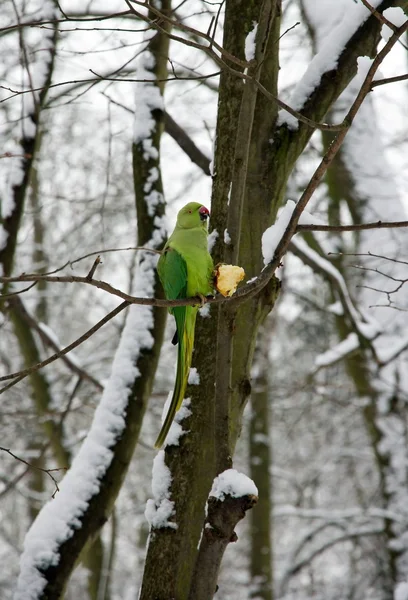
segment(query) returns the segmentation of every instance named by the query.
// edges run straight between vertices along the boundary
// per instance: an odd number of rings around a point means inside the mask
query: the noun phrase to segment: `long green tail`
[[[178,355],[176,377],[171,403],[165,419],[155,444],[155,448],[161,448],[165,440],[176,413],[180,408],[184,397],[191,363],[194,341],[195,323],[198,310],[197,307],[189,306],[184,307],[173,307],[173,313],[175,317],[178,336]]]

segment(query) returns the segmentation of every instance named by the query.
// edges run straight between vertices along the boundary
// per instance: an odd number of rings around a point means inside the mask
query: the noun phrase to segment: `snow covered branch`
[[[66,347],[59,350],[54,354],[48,358],[23,370],[0,377],[0,381],[4,381],[12,379],[11,383],[0,389],[0,394],[5,392],[28,376],[36,372],[60,358],[64,356],[83,343],[104,325],[122,311],[130,305],[126,301],[122,303],[97,323],[90,329]]]
[[[380,325],[373,318],[361,313],[355,306],[349,294],[345,280],[339,271],[326,259],[322,257],[302,240],[292,239],[290,247],[293,253],[314,270],[330,281],[336,291],[342,306],[344,314],[347,314],[354,331],[334,348],[328,351],[316,359],[316,366],[320,367],[327,366],[339,361],[359,347],[360,343],[360,338],[369,343],[379,335],[382,331]]]
[[[72,570],[86,544],[100,529],[110,514],[128,468],[140,431],[144,413],[154,377],[164,330],[165,313],[150,306],[130,307],[115,356],[110,377],[105,387],[88,434],[60,487],[60,492],[51,503],[45,505],[26,536],[15,600],[55,598],[61,595]],[[134,163],[137,157],[141,162],[135,165],[135,187],[138,218],[139,243],[156,250],[163,245],[165,233],[162,219],[164,210],[163,196],[158,186],[161,182],[158,170],[153,171],[151,162],[160,160],[160,128],[156,127],[155,112],[161,99],[160,85],[149,83],[150,90],[140,90],[138,110],[135,117],[135,142]],[[154,296],[158,291],[156,268],[157,253],[146,253],[139,260],[133,285],[133,292],[142,296]],[[166,63],[166,46],[157,48],[158,40],[151,42],[148,38],[146,53],[141,57],[140,70],[150,67],[151,76]],[[125,300],[115,311],[119,312],[129,305]]]
[[[239,521],[245,517],[246,512],[256,504],[258,499],[258,491],[252,480],[232,468],[220,474],[214,481],[207,504],[207,515],[205,521],[190,592],[189,600],[206,600],[215,594],[219,568],[224,553],[229,543],[236,542],[238,538],[234,530]]]
[[[73,356],[66,356],[60,343],[54,332],[47,326],[43,323],[37,321],[28,311],[21,300],[18,298],[8,299],[8,304],[12,303],[23,319],[30,327],[36,331],[45,344],[57,351],[53,359],[61,358],[71,371],[75,373],[82,379],[88,380],[98,389],[102,392],[103,385],[89,373],[83,369]],[[8,375],[7,378],[11,379],[22,375],[24,373],[20,372]],[[26,369],[24,374],[28,375],[34,370]],[[40,362],[41,366],[35,365],[36,369],[43,368],[44,364]],[[93,332],[85,338],[88,339]],[[0,381],[4,381],[5,379],[0,378]]]
[[[28,89],[29,95],[25,101],[21,103],[20,111],[14,116],[16,131],[9,132],[8,139],[2,149],[9,160],[5,162],[9,168],[8,172],[0,177],[0,195],[1,199],[0,212],[0,275],[10,275],[12,269],[20,224],[24,210],[25,199],[29,183],[32,166],[39,144],[41,111],[45,103],[53,72],[58,30],[57,24],[53,23],[51,30],[44,33],[40,42],[45,53],[34,52],[34,45],[27,31],[28,39],[20,32],[19,42],[21,54],[24,58],[20,76]],[[56,6],[53,0],[48,0],[38,7],[38,12],[46,18],[53,18],[56,14]],[[31,48],[34,59],[28,60],[28,48]],[[16,7],[17,20],[21,18]],[[13,155],[20,157],[15,159]],[[41,90],[38,94],[37,89]]]

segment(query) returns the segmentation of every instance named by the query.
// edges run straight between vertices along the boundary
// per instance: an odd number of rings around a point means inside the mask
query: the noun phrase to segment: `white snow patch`
[[[383,15],[386,19],[397,27],[401,27],[405,23],[406,19],[404,12],[401,7],[393,7],[386,9],[383,13]],[[387,42],[391,37],[393,33],[392,29],[387,25],[383,25],[381,31],[381,35],[383,39]]]
[[[153,216],[155,212],[158,205],[164,203],[164,198],[162,193],[156,190],[152,190],[149,194],[146,195],[144,199],[148,207],[148,212],[149,216]]]
[[[164,105],[162,96],[159,87],[152,81],[156,78],[153,70],[155,63],[154,57],[150,51],[146,49],[140,57],[138,66],[136,72],[136,78],[148,80],[135,83],[135,94],[136,106],[134,122],[134,144],[142,144],[144,160],[157,160],[159,156],[157,148],[153,145],[152,136],[156,127],[156,122],[152,115],[153,110],[164,110]],[[159,172],[157,167],[153,165],[148,174],[147,179],[144,185],[145,201],[147,205],[149,216],[153,216],[158,205],[164,202],[163,194],[158,190],[154,188],[154,184],[159,181]],[[146,33],[148,39],[153,35],[152,31]]]
[[[213,144],[213,147],[212,158],[210,162],[209,167],[211,177],[215,176],[215,171],[214,158],[216,153],[217,137],[215,136]]]
[[[216,241],[219,236],[219,235],[218,231],[214,229],[208,236],[208,240],[207,242],[208,246],[208,250],[211,255],[211,253],[213,248]]]
[[[200,383],[200,377],[196,367],[191,367],[189,372],[188,383],[188,384],[193,385],[199,385]]]
[[[257,276],[252,277],[254,278],[249,279],[246,283],[246,284],[250,284],[256,281],[257,280]]]
[[[24,539],[24,549],[20,561],[20,573],[17,584],[14,600],[35,600],[45,587],[46,582],[39,570],[59,563],[59,546],[74,534],[75,529],[81,526],[81,517],[87,509],[91,498],[98,493],[101,479],[110,465],[113,455],[111,448],[123,431],[130,389],[139,373],[136,363],[142,350],[151,348],[154,340],[151,331],[153,327],[153,315],[151,306],[129,306],[125,326],[113,362],[111,374],[103,393],[88,434],[64,479],[59,485],[60,489],[59,493],[43,507]],[[145,253],[140,257],[132,293],[136,296],[153,296],[157,258],[156,254]],[[162,219],[156,218],[155,223],[157,228],[149,245],[154,248],[163,243]]]
[[[154,146],[151,138],[147,138],[142,141],[143,151],[143,157],[146,161],[150,159],[157,160],[159,156],[159,153],[156,147]]]
[[[329,305],[327,310],[333,314],[337,315],[338,316],[342,316],[344,313],[343,307],[340,301],[338,301],[334,303],[330,305]]]
[[[333,364],[337,362],[342,359],[353,351],[359,348],[359,340],[357,334],[353,332],[349,334],[346,338],[334,347],[330,349],[316,357],[315,362],[315,367],[325,367]]]
[[[191,402],[190,398],[185,398],[182,403],[182,405],[176,414],[170,429],[166,438],[165,446],[178,446],[180,438],[189,431],[182,428],[182,421],[188,417],[192,414],[190,408]],[[167,411],[163,414],[167,414]]]
[[[219,475],[214,479],[210,495],[211,496],[223,501],[227,495],[237,498],[247,495],[251,495],[258,496],[258,490],[254,482],[250,478],[234,469],[228,469]]]
[[[258,25],[254,20],[253,24],[253,28],[246,37],[245,42],[245,57],[247,62],[249,62],[255,58],[255,54],[256,46],[255,40],[258,27]]]
[[[0,225],[0,251],[4,249],[6,246],[8,235],[7,231],[5,230],[3,226]],[[2,276],[2,265],[0,265],[1,273],[0,271],[0,276]]]
[[[367,56],[362,56],[357,58],[357,77],[360,84],[361,85],[366,77],[368,72],[372,65],[373,61],[374,60]],[[378,72],[377,70],[376,76],[378,77]]]
[[[408,582],[400,582],[395,586],[394,591],[394,600],[408,600]]]
[[[155,78],[153,70],[155,63],[154,55],[148,50],[146,50],[141,54],[138,66],[136,70],[136,79],[147,80],[135,83],[135,98],[136,104],[133,139],[136,145],[151,137],[156,125],[155,121],[152,116],[152,111],[157,109],[164,110],[163,100],[159,87],[152,82]],[[155,32],[148,32],[150,38]],[[144,148],[145,151],[149,152],[149,148]]]
[[[304,210],[301,215],[299,219],[299,224],[306,225],[326,225],[328,224],[318,217],[315,216],[308,212],[308,211]]]
[[[209,318],[210,316],[210,311],[211,305],[207,303],[202,307],[199,309],[199,313],[202,318]]]
[[[171,473],[165,462],[165,453],[161,449],[153,460],[152,481],[152,490],[154,498],[147,501],[145,512],[145,516],[151,528],[157,529],[165,527],[177,529],[177,524],[168,520],[175,514],[174,506],[174,502],[170,500],[170,488],[172,480]]]
[[[265,230],[262,236],[262,252],[265,266],[273,260],[276,248],[283,236],[286,230],[296,205],[294,201],[288,200],[285,206],[280,210],[276,221],[272,226]]]
[[[224,243],[227,245],[231,244],[231,238],[227,229],[225,229],[224,232]]]
[[[231,197],[232,183],[231,181],[229,188],[227,203],[227,206],[229,206]]]
[[[144,191],[146,194],[150,192],[153,186],[153,184],[159,180],[159,173],[158,168],[155,166],[150,169],[150,170],[145,183],[144,186]]]
[[[370,11],[361,3],[350,3],[348,9],[342,12],[340,19],[330,32],[322,39],[317,53],[313,58],[303,76],[295,87],[288,103],[295,111],[300,111],[319,84],[323,75],[332,70],[336,69],[340,55],[351,38],[355,33],[371,15]],[[282,109],[279,116],[278,125],[286,124],[292,129],[297,129],[298,123],[297,119]],[[324,10],[325,4],[320,2],[317,10],[324,11],[324,15],[328,14],[332,7],[331,3],[327,4],[326,10]],[[372,0],[371,5],[375,8],[380,4],[381,0]]]

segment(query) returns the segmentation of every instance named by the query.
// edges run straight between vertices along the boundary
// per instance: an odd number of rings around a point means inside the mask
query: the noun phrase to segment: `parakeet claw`
[[[207,302],[207,298],[203,295],[199,293],[199,294],[196,295],[200,298],[200,307],[203,308],[203,307]]]

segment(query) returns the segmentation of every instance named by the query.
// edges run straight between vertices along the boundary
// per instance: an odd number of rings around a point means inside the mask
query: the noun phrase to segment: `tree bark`
[[[250,575],[251,579],[250,588],[252,597],[264,600],[273,600],[272,543],[272,524],[271,520],[272,508],[271,467],[272,469],[271,451],[269,397],[268,383],[270,376],[269,346],[272,338],[273,331],[269,319],[260,332],[254,362],[256,374],[253,381],[250,404],[249,439],[249,460],[250,476],[257,486],[260,498],[251,513],[250,532]]]

